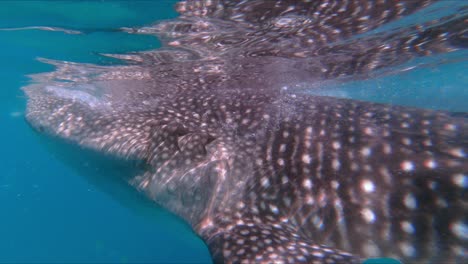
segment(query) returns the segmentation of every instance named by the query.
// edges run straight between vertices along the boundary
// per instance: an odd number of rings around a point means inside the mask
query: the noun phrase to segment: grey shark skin
[[[57,66],[56,72],[33,76],[34,83],[24,89],[28,97],[27,120],[39,131],[112,156],[139,161],[145,171],[130,180],[130,184],[147,195],[150,199],[186,220],[204,240],[216,262],[237,263],[357,263],[366,258],[384,256],[399,258],[406,263],[425,262],[467,262],[468,123],[466,119],[444,112],[309,95],[304,92],[303,85],[344,76],[363,75],[419,56],[452,51],[466,46],[461,32],[466,17],[441,18],[431,29],[414,31],[418,26],[397,29],[389,35],[381,33],[350,39],[427,5],[430,1],[367,2],[357,1],[190,1],[179,4],[180,19],[129,31],[158,35],[168,47],[156,51],[114,56],[131,62],[123,66],[99,66],[66,62],[46,61]],[[339,16],[347,18],[326,20]]]

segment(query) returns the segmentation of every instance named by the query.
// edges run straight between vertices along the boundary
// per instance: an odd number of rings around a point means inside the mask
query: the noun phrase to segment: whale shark
[[[33,75],[31,84],[23,88],[27,96],[26,120],[38,132],[99,153],[125,160],[135,161],[140,173],[123,179],[150,200],[184,219],[204,241],[216,263],[359,263],[369,257],[392,257],[407,263],[465,263],[468,259],[468,195],[468,124],[465,114],[313,95],[307,91],[325,82],[342,82],[388,74],[387,70],[415,58],[460,51],[466,49],[466,7],[453,14],[420,23],[391,27],[393,23],[432,5],[434,1],[363,1],[359,0],[273,1],[268,0],[246,1],[198,0],[177,3],[178,18],[143,27],[120,29],[133,34],[154,34],[162,41],[163,47],[156,50],[123,54],[104,54],[126,62],[118,65],[98,65],[41,59],[57,68],[52,72]],[[381,26],[390,26],[391,30],[379,31]]]

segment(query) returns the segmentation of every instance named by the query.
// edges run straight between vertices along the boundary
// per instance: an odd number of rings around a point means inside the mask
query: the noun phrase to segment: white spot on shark
[[[361,186],[362,190],[366,192],[367,193],[373,192],[375,190],[375,186],[373,182],[367,179],[366,179],[362,181],[361,182]]]
[[[411,172],[410,171],[414,170],[414,164],[410,161],[406,161],[408,160],[401,162],[401,169],[407,172]]]

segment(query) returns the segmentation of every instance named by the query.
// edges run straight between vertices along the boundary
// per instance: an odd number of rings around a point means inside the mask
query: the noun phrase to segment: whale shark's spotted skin
[[[157,203],[184,218],[205,241],[215,261],[231,263],[358,263],[364,258],[384,256],[395,257],[409,263],[467,262],[468,123],[466,119],[443,112],[308,95],[303,85],[340,77],[364,77],[377,70],[404,62],[414,57],[453,51],[466,47],[466,15],[454,15],[419,25],[397,28],[386,33],[364,34],[381,25],[416,11],[433,1],[213,1],[184,1],[176,7],[182,16],[176,20],[127,31],[158,35],[167,46],[157,51],[112,56],[130,61],[126,66],[99,66],[66,62],[46,61],[58,66],[55,72],[33,76],[35,83],[25,88],[28,98],[27,119],[37,130],[101,152],[128,159],[141,160],[146,172],[132,178],[130,183]]]

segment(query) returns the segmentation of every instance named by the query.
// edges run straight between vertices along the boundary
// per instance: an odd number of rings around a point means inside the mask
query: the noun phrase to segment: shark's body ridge
[[[329,97],[313,96],[304,92],[303,85],[338,78],[364,78],[378,70],[407,61],[413,57],[453,51],[466,47],[465,14],[441,18],[423,28],[419,25],[395,29],[387,33],[366,34],[384,24],[416,11],[433,1],[355,1],[189,1],[178,4],[181,18],[138,29],[124,29],[133,32],[156,34],[168,45],[157,51],[112,56],[130,61],[126,66],[100,66],[52,61],[58,68],[55,72],[33,76],[37,82],[25,88],[28,98],[27,119],[36,129],[79,145],[115,156],[142,161],[146,171],[132,178],[130,183],[157,203],[185,219],[206,242],[214,259],[219,262],[356,263],[367,257],[391,256],[408,262],[423,261],[429,262],[452,261],[461,263],[467,260],[468,124],[465,117],[439,111],[416,109]]]

